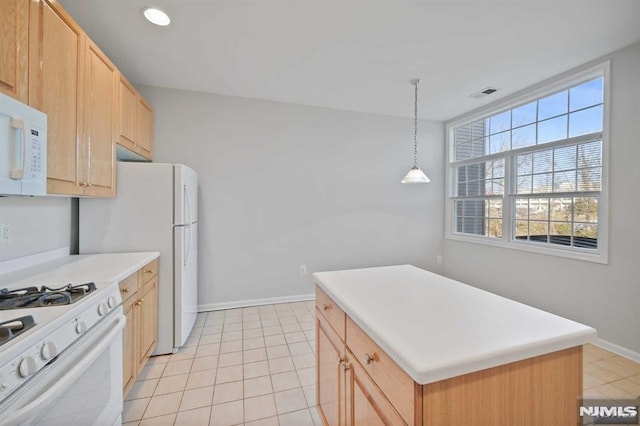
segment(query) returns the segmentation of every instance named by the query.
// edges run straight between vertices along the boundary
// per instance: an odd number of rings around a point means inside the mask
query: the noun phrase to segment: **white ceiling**
[[[576,66],[640,40],[640,0],[513,0],[509,1],[415,0],[58,0],[133,83],[159,86],[389,115],[409,116],[413,114],[413,89],[408,80],[420,76],[424,81],[420,89],[420,116],[425,119],[446,120]],[[149,5],[160,7],[169,13],[173,22],[166,28],[155,27],[144,20],[140,9]],[[502,89],[498,93],[480,100],[468,97],[488,85]]]

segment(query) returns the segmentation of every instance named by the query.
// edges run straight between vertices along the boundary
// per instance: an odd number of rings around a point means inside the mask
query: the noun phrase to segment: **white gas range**
[[[0,276],[0,425],[29,424],[86,425],[90,424],[113,425],[121,423],[122,402],[122,333],[126,320],[122,312],[122,300],[117,282],[158,255],[155,253],[132,253],[126,254],[83,256],[66,256],[62,259]],[[88,276],[94,276],[100,281],[87,281]]]

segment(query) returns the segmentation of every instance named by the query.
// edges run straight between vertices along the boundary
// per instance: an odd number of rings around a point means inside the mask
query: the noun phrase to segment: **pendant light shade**
[[[430,180],[419,167],[415,166],[409,170],[406,176],[402,179],[401,183],[405,184],[406,183],[429,183]]]
[[[414,158],[414,165],[402,180],[401,183],[428,183],[431,181],[418,166],[417,163],[417,107],[418,85],[423,81],[419,79],[415,79],[410,81],[414,88]]]

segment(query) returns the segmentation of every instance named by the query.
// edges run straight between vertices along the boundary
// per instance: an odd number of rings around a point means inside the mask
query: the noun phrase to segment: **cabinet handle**
[[[145,268],[144,273],[152,273],[155,271],[152,269],[146,269]]]
[[[137,306],[141,306],[143,303],[144,299],[140,299],[135,303]]]
[[[126,293],[125,294],[130,292],[130,288],[123,288],[125,289],[121,289],[122,293]]]
[[[340,364],[344,363],[346,361],[346,357],[340,356],[337,357],[337,362]]]
[[[349,364],[345,362],[343,363],[342,364],[342,368],[344,372],[348,371],[350,368],[350,364]]]
[[[365,353],[364,357],[365,361],[366,364],[369,365],[375,361],[375,353],[372,355]]]
[[[330,308],[330,306],[326,304],[323,304],[323,309],[325,312],[329,310]]]

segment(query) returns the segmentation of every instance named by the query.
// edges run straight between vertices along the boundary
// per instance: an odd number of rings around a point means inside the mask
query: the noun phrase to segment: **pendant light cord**
[[[414,82],[415,93],[414,100],[414,166],[417,167],[417,113],[418,91],[418,87],[419,81],[415,81],[417,82]]]

